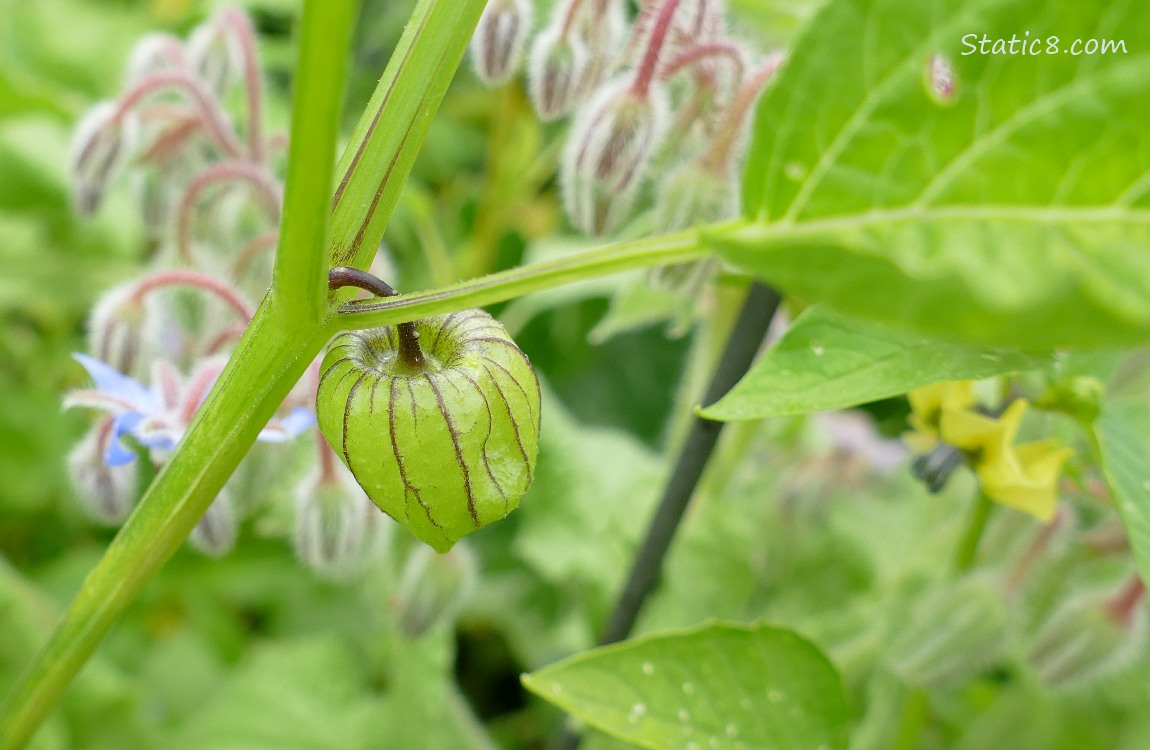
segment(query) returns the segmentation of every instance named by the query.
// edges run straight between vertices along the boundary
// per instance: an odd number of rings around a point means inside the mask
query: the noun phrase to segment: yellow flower
[[[915,431],[904,435],[904,440],[911,449],[919,453],[927,453],[940,442],[944,415],[963,412],[976,403],[972,381],[957,381],[936,384],[913,391],[907,395],[913,412],[908,420]]]
[[[982,447],[972,462],[983,490],[990,499],[1034,516],[1043,521],[1049,521],[1055,513],[1058,490],[1058,480],[1063,464],[1073,451],[1064,447],[1056,440],[1050,439],[1014,445],[1021,417],[1027,406],[1027,401],[1021,400],[1012,403],[1000,420],[1001,428]]]
[[[964,451],[970,465],[977,475],[983,490],[990,499],[1047,521],[1054,515],[1057,498],[1057,481],[1063,465],[1072,452],[1054,440],[1045,440],[1018,445],[1014,444],[1022,417],[1029,403],[1022,399],[1014,401],[1000,417],[989,416],[973,409],[977,403],[970,380],[931,386],[909,393],[913,413],[909,420],[916,431],[903,437],[911,448],[921,453],[933,450],[941,441]]]

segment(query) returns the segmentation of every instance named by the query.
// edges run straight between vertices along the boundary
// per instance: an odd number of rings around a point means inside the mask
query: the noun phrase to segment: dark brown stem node
[[[398,291],[382,280],[367,272],[349,267],[338,266],[329,270],[329,289],[334,290],[349,286],[359,288],[381,297],[392,297],[400,295]],[[423,371],[426,366],[424,355],[418,343],[419,335],[413,321],[396,325],[399,341],[398,357],[401,364],[412,371]]]

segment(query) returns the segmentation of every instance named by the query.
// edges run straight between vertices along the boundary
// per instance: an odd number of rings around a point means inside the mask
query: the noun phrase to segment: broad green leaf
[[[379,721],[377,706],[367,692],[361,672],[347,649],[333,639],[268,643],[251,655],[203,708],[184,723],[169,746],[177,749],[210,748],[221,750],[323,750],[365,746],[370,729]]]
[[[990,347],[943,342],[885,326],[854,321],[819,306],[805,311],[777,344],[767,351],[746,376],[721,400],[700,412],[704,417],[724,421],[748,420],[845,408],[893,396],[937,382],[978,379],[1042,367],[1044,359]]]
[[[1044,350],[1064,345],[1120,344],[1150,340],[1150,25],[1150,5],[1138,0],[1087,3],[1076,0],[835,0],[816,17],[760,103],[744,181],[744,208],[750,224],[717,229],[711,239],[727,258],[796,295],[862,317],[980,343]],[[970,54],[965,35],[1007,38],[1026,31],[1031,39],[1059,37],[1062,53],[1020,56]],[[954,64],[956,96],[945,102],[933,93],[927,71],[936,51]],[[1126,52],[1090,56],[1069,54],[1070,45],[1077,39],[1121,40]]]
[[[1095,424],[1095,432],[1101,453],[1103,468],[1117,509],[1128,536],[1138,571],[1144,581],[1150,581],[1150,409],[1143,404],[1135,403],[1109,407],[1102,412]]]
[[[527,688],[594,727],[639,746],[656,750],[768,750],[833,750],[847,747],[848,710],[839,677],[831,664],[814,645],[789,631],[763,625],[747,626],[712,622],[694,629],[661,633],[586,652],[522,677]]]

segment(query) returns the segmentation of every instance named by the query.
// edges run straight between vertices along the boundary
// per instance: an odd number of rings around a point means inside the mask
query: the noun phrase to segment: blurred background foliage
[[[363,578],[351,585],[325,584],[297,562],[283,538],[283,505],[249,521],[235,551],[219,561],[183,550],[149,587],[84,672],[33,744],[40,749],[263,748],[542,748],[562,717],[522,691],[517,675],[593,644],[626,570],[704,377],[746,282],[721,277],[716,293],[683,337],[617,311],[616,292],[636,284],[628,277],[577,285],[495,308],[543,375],[546,405],[538,477],[520,512],[471,538],[461,552],[429,561],[397,537]],[[124,59],[140,34],[156,28],[183,35],[218,5],[204,0],[0,0],[0,490],[0,692],[7,690],[113,535],[86,520],[73,496],[63,459],[85,427],[85,415],[60,410],[61,394],[84,381],[68,353],[81,349],[86,314],[100,292],[133,274],[152,248],[126,188],[117,189],[94,219],[78,220],[71,211],[66,161],[71,127],[89,105],[118,91]],[[674,549],[662,587],[641,618],[640,631],[694,624],[706,618],[768,619],[794,626],[827,649],[844,675],[859,723],[856,748],[889,748],[909,687],[893,670],[885,648],[919,594],[943,579],[974,483],[957,480],[940,496],[930,496],[903,471],[887,476],[834,442],[835,428],[802,418],[731,427]],[[464,70],[446,100],[386,239],[390,279],[402,289],[426,288],[569,250],[577,242],[558,210],[554,172],[561,125],[540,125],[518,85],[487,92]],[[1128,670],[1089,693],[1067,696],[1040,685],[1010,655],[934,692],[935,718],[921,740],[923,747],[1132,750],[1150,747],[1144,653]],[[347,125],[361,112],[410,11],[411,1],[365,0],[348,94]],[[260,32],[272,131],[285,129],[297,1],[250,0],[244,4]],[[1127,561],[1068,544],[1053,555],[1047,600],[1092,585],[1121,581]],[[736,25],[768,47],[785,42],[818,3],[731,0]],[[989,556],[1005,561],[1039,524],[1002,512],[991,529]],[[875,407],[888,433],[898,434],[906,411],[901,401]],[[594,750],[622,747],[598,735],[584,746]]]

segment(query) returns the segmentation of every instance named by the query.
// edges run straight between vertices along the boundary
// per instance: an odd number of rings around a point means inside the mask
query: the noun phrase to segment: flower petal
[[[137,412],[126,412],[118,415],[114,418],[111,437],[108,441],[103,460],[105,464],[110,467],[121,466],[132,462],[137,458],[137,454],[125,446],[120,439],[124,434],[131,434],[138,424],[144,419],[143,415]]]
[[[136,412],[151,413],[157,410],[158,404],[154,393],[136,380],[121,373],[100,360],[82,353],[72,353],[73,359],[83,366],[95,384],[95,389],[134,405]]]
[[[271,420],[258,436],[257,439],[266,442],[278,443],[287,441],[314,427],[316,420],[314,413],[308,409],[301,407],[296,407],[285,417],[281,420]]]

